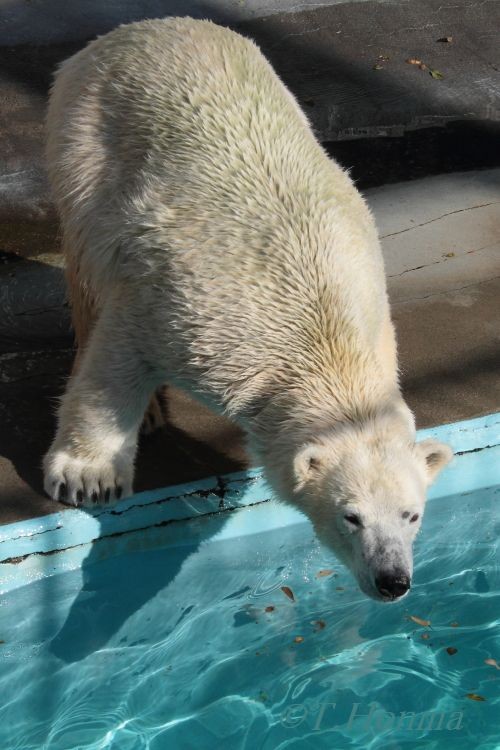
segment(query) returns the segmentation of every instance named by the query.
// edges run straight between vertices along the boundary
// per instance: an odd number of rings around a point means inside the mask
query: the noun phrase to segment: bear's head
[[[410,589],[413,567],[412,546],[423,516],[427,488],[453,455],[449,447],[431,439],[415,444],[414,431],[400,415],[391,413],[359,423],[346,423],[326,433],[320,434],[297,450],[293,461],[292,500],[311,520],[319,539],[333,550],[354,574],[363,592],[376,600],[393,601],[405,595]]]

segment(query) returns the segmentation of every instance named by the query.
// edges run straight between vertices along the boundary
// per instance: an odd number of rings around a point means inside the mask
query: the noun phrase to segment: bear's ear
[[[453,457],[453,453],[450,447],[433,439],[427,439],[420,443],[416,444],[416,449],[419,456],[425,461],[428,483],[431,484],[437,476],[440,471],[450,462]]]
[[[325,445],[317,443],[308,443],[301,447],[295,457],[293,466],[295,483],[295,489],[299,490],[309,481],[320,475],[322,470],[326,464],[330,452]]]

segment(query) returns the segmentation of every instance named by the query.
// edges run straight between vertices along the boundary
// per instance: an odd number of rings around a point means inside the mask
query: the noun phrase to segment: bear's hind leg
[[[143,419],[140,431],[142,436],[147,436],[162,428],[166,423],[164,386],[156,389],[155,393],[152,396]]]

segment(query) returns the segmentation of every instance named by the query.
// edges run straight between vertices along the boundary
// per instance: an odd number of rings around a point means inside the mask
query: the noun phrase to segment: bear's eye
[[[419,518],[419,514],[414,514],[410,519],[410,523],[415,523]]]
[[[361,522],[360,517],[354,514],[348,514],[344,516],[344,517],[348,522],[356,526],[361,526]]]

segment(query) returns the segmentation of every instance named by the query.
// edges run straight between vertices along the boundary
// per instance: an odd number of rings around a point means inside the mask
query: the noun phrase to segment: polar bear
[[[93,42],[61,66],[52,89],[48,114],[47,156],[49,175],[61,220],[71,304],[79,351],[73,373],[59,407],[57,433],[44,462],[46,492],[54,499],[78,506],[111,501],[131,493],[138,431],[150,398],[166,380],[177,385],[216,411],[230,416],[247,432],[250,455],[261,466],[277,497],[298,506],[311,520],[318,535],[351,568],[365,594],[387,602],[407,593],[412,573],[412,543],[423,515],[426,487],[451,457],[450,448],[431,440],[416,445],[414,419],[400,393],[395,339],[386,290],[383,262],[373,217],[350,178],[320,147],[300,107],[253,42],[208,21],[174,18],[124,25]]]

